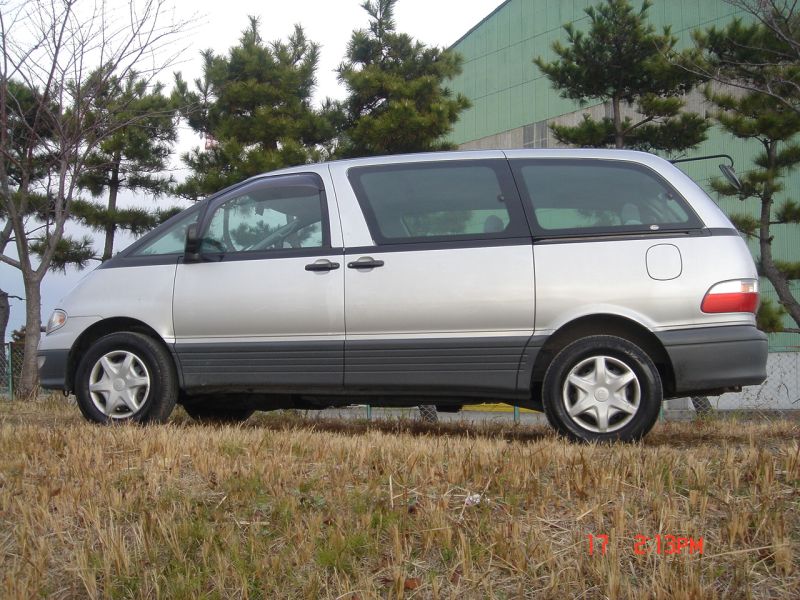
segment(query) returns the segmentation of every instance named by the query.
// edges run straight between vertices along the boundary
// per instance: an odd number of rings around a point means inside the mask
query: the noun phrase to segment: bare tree
[[[32,395],[37,389],[36,354],[41,328],[41,281],[65,249],[64,226],[77,193],[77,184],[93,151],[119,128],[151,115],[132,114],[127,122],[99,117],[92,108],[112,78],[125,78],[132,70],[153,81],[181,52],[170,50],[188,24],[167,14],[166,0],[133,0],[129,3],[73,0],[18,0],[0,4],[0,45],[3,51],[0,66],[0,219],[5,219],[0,236],[0,261],[20,269],[26,296],[25,354],[19,388],[20,395]],[[9,245],[16,252],[7,252]]]

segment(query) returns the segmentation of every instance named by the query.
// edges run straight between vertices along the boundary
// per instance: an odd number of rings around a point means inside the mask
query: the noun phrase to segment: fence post
[[[13,400],[13,365],[12,367],[13,355],[12,344],[9,343],[5,345],[6,358],[7,382],[8,401]]]
[[[513,408],[513,419],[515,424],[519,424],[520,422],[520,411],[519,407],[515,405]]]
[[[372,408],[370,404],[369,403],[366,407],[367,411],[367,415],[366,417],[368,421],[371,420],[372,412]]]

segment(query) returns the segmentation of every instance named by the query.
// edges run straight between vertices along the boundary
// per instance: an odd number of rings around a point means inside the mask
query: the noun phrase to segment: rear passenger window
[[[650,169],[630,163],[584,159],[580,160],[550,160],[512,161],[514,173],[522,187],[523,201],[530,202],[537,226],[544,232],[567,234],[627,232],[698,228],[703,225],[674,189]]]
[[[418,163],[352,168],[348,174],[375,241],[379,243],[515,237],[529,234],[522,210],[505,161],[450,161],[441,163]]]

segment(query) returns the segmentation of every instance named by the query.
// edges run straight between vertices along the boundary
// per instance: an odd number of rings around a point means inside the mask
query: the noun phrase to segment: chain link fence
[[[24,347],[22,343],[16,343],[12,342],[3,344],[0,354],[0,397],[7,399],[13,398],[16,389],[21,375],[23,361]]]
[[[800,352],[774,352],[769,354],[767,365],[767,380],[759,386],[746,387],[742,392],[722,395],[714,404],[721,410],[730,409],[744,409],[764,411],[777,410],[800,410]]]

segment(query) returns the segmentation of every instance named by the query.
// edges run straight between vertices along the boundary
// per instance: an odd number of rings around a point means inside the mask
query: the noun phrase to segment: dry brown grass
[[[321,422],[286,413],[258,416],[241,428],[197,426],[178,413],[170,425],[102,427],[85,424],[74,407],[52,400],[35,404],[0,403],[0,590],[2,598],[155,598],[605,598],[787,598],[800,596],[800,517],[798,424],[785,421],[767,423],[709,422],[659,425],[641,445],[570,445],[541,428],[433,426],[409,423]],[[633,550],[634,536],[659,533],[704,538],[703,555],[636,555]],[[588,553],[588,534],[607,534],[610,539],[606,555]],[[479,504],[466,500],[480,493]]]

